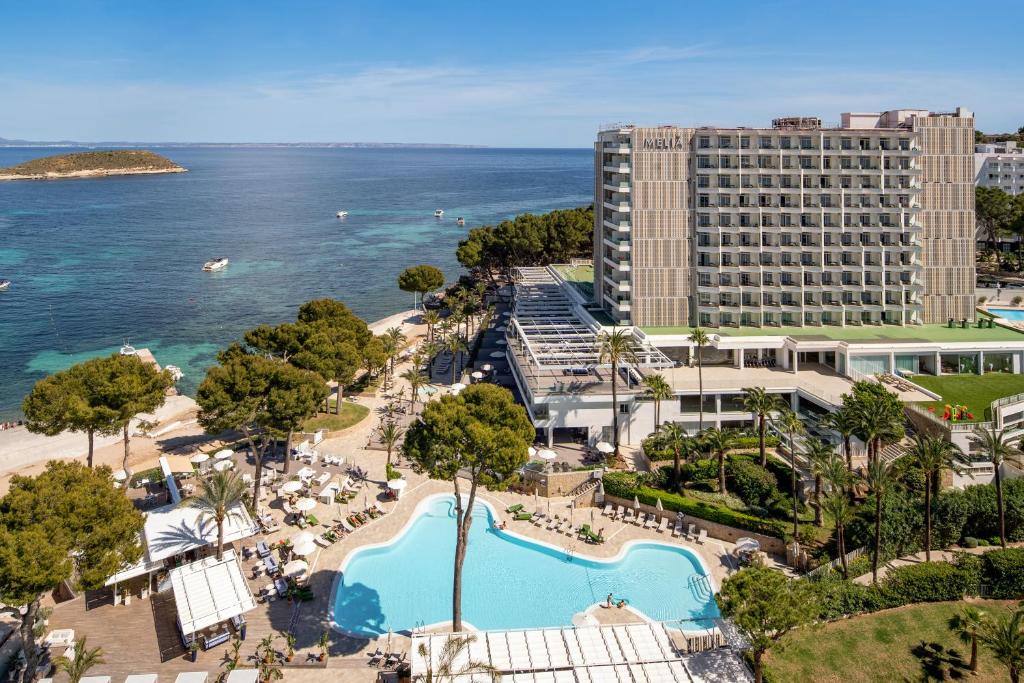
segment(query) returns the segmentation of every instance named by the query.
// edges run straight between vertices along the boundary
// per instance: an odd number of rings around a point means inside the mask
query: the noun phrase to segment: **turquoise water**
[[[1024,309],[1009,309],[989,307],[987,310],[997,317],[1005,318],[1005,319],[1017,321],[1024,321]]]
[[[463,620],[481,630],[571,626],[572,615],[604,601],[610,592],[651,618],[660,621],[699,620],[682,624],[687,629],[706,627],[709,619],[720,614],[708,591],[691,588],[689,578],[705,573],[696,557],[684,548],[653,543],[632,544],[623,558],[606,563],[579,558],[567,559],[565,551],[542,546],[492,528],[492,514],[485,505],[477,504],[464,568],[463,585]],[[439,497],[429,502],[428,507],[393,545],[357,550],[348,561],[338,581],[334,603],[334,621],[341,630],[354,635],[373,637],[389,631],[406,631],[420,625],[451,621],[452,570],[455,541],[454,497]],[[586,552],[586,545],[576,544],[580,552]]]
[[[370,321],[410,308],[411,296],[397,289],[396,275],[409,264],[430,263],[441,267],[452,281],[460,273],[454,254],[458,242],[473,226],[493,223],[520,213],[586,205],[592,201],[592,151],[582,150],[230,148],[193,147],[157,149],[191,170],[182,174],[0,183],[0,277],[14,282],[0,297],[0,421],[17,417],[22,399],[36,380],[77,360],[115,351],[126,338],[136,348],[149,347],[162,364],[177,364],[186,374],[179,388],[191,394],[220,349],[253,325],[293,319],[301,302],[327,296],[341,299]],[[67,150],[56,148],[0,148],[0,167]],[[231,266],[218,273],[201,273],[201,263],[213,256],[228,256]],[[432,217],[435,208],[446,209],[442,220]],[[334,216],[341,208],[350,212],[342,221]]]

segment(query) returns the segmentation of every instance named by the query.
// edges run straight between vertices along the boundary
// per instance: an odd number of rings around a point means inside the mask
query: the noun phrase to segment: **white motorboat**
[[[457,220],[457,225],[461,226],[465,226],[465,221],[463,217],[458,217]]]
[[[434,213],[434,218],[439,218],[443,217],[444,213],[444,209],[436,209]]]
[[[227,267],[229,263],[229,259],[225,257],[220,257],[208,261],[204,263],[202,270],[206,272],[212,272],[221,270]]]
[[[340,218],[344,218],[348,216],[348,212],[343,210],[336,212],[336,217],[340,219]]]
[[[136,349],[132,346],[126,341],[125,341],[119,351],[120,355],[124,356],[128,356],[137,355]]]
[[[172,380],[176,382],[183,378],[183,373],[179,367],[174,365],[167,365],[164,369],[168,371],[171,374]]]
[[[2,291],[8,289],[12,283],[9,279],[0,279],[0,291]]]

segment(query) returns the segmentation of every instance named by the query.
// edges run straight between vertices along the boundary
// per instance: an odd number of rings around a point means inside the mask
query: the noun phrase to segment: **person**
[[[607,609],[612,607],[613,599],[613,594],[609,593],[607,597],[606,604]]]
[[[624,599],[620,599],[616,606],[620,609],[622,609],[626,605],[626,601]]]

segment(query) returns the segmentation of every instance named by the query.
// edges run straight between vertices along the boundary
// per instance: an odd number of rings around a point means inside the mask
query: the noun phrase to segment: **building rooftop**
[[[594,273],[592,264],[580,265],[559,264],[551,266],[565,282],[576,288],[585,299],[589,300],[593,298],[593,285]]]
[[[708,333],[726,337],[754,337],[779,336],[808,341],[844,341],[852,343],[872,343],[909,342],[932,343],[955,342],[993,342],[1010,341],[1024,343],[1024,332],[1003,327],[979,328],[972,326],[965,329],[958,327],[950,328],[943,324],[927,324],[904,326],[887,325],[883,326],[868,326],[774,327],[705,328]],[[641,328],[644,333],[651,336],[688,335],[693,328],[686,326]]]

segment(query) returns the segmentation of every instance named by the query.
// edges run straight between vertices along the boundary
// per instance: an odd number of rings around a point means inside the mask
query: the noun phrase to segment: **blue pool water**
[[[995,308],[989,307],[987,310],[994,315],[1009,320],[1020,321],[1024,321],[1024,309],[1011,309]]]
[[[568,560],[564,551],[542,546],[494,529],[489,507],[476,504],[463,577],[463,620],[482,630],[569,626],[574,614],[604,600],[610,592],[653,619],[663,621],[689,620],[675,626],[689,630],[707,626],[707,620],[720,614],[706,589],[692,588],[689,579],[704,572],[696,556],[682,548],[654,543],[633,544],[621,558],[607,563],[578,558]],[[454,497],[434,498],[397,541],[390,545],[356,551],[342,571],[334,598],[334,621],[341,630],[354,635],[373,637],[392,629],[396,632],[451,620],[452,574],[455,540]]]

